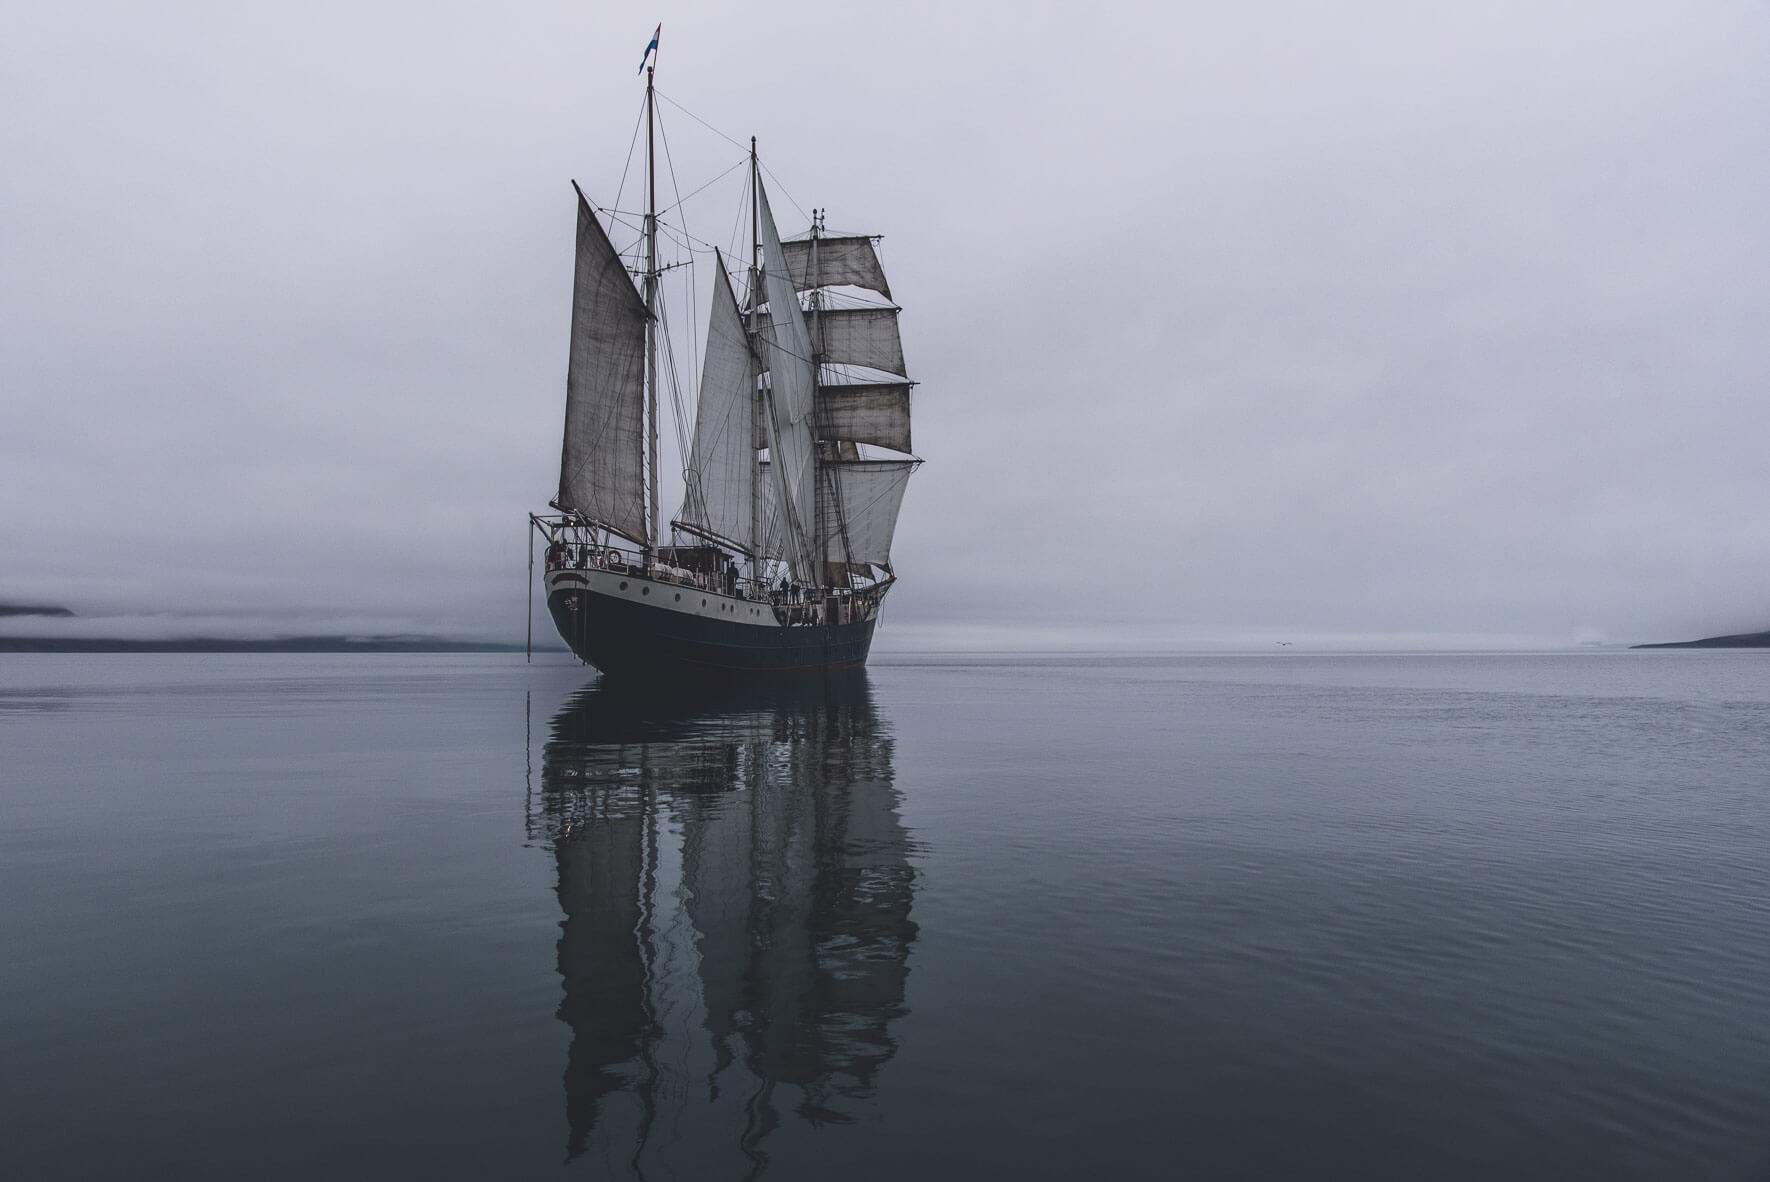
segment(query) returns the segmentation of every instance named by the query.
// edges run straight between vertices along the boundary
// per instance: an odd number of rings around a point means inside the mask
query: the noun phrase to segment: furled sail
[[[818,391],[818,433],[821,440],[873,444],[906,453],[911,452],[910,409],[911,384],[907,383],[854,383],[850,384],[820,384]]]
[[[840,527],[831,526],[824,556],[831,563],[843,562],[889,564],[891,544],[905,488],[919,461],[911,460],[867,461],[869,460],[831,462],[825,464],[824,515],[827,521],[841,523]]]
[[[647,312],[623,263],[580,190],[562,467],[556,506],[604,524],[631,540],[649,544],[643,491],[644,343]]]
[[[753,549],[751,489],[757,474],[755,400],[757,370],[723,261],[716,253],[715,289],[711,308],[685,500],[680,520],[747,551]]]
[[[768,419],[771,465],[781,493],[781,509],[791,543],[786,553],[796,579],[815,583],[814,546],[810,535],[815,518],[815,446],[813,431],[816,372],[808,330],[789,273],[765,190],[758,182],[759,217],[764,259],[764,291],[771,311],[761,336],[769,376]]]
[[[816,238],[816,265],[814,274],[812,256],[813,239],[798,239],[782,243],[784,256],[796,290],[805,291],[820,287],[851,285],[874,291],[890,299],[891,293],[870,236],[830,236]]]

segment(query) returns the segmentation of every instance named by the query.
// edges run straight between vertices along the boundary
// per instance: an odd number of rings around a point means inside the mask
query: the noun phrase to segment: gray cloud
[[[908,4],[873,12],[807,4],[638,6],[308,5],[299,10],[177,3],[49,7],[23,15],[0,51],[0,149],[11,163],[0,196],[0,372],[7,423],[0,435],[0,598],[63,601],[92,615],[143,610],[521,635],[524,512],[543,505],[556,477],[572,223],[568,175],[612,201],[641,94],[632,72],[652,23],[666,21],[660,87],[734,136],[756,135],[787,192],[845,227],[882,231],[918,391],[917,446],[929,460],[906,499],[885,638],[1201,643],[1278,635],[1655,639],[1770,625],[1770,554],[1754,511],[1766,498],[1763,326],[1770,318],[1763,86],[1770,17],[1761,5],[1265,5],[1243,12]],[[666,107],[684,189],[730,164],[735,149]],[[689,209],[697,235],[726,242],[733,215],[717,187]]]

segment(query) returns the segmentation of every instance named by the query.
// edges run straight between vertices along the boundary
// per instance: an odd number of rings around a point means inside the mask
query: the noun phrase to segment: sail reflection
[[[663,698],[595,687],[577,694],[554,719],[531,817],[531,830],[555,849],[564,919],[558,954],[565,995],[557,1014],[573,1030],[565,1077],[569,1159],[591,1151],[642,1175],[655,1165],[698,1173],[762,1173],[769,1134],[793,1115],[814,1124],[855,1120],[896,1046],[890,1025],[903,1014],[909,948],[913,942],[911,844],[897,815],[890,733],[876,714],[864,671],[717,694]]]

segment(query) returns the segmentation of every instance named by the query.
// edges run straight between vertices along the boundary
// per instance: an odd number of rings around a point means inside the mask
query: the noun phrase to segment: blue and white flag
[[[645,50],[638,72],[643,73],[647,63],[658,49],[661,32],[661,22]]]

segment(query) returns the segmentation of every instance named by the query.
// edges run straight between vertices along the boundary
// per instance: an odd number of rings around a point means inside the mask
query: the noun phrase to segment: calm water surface
[[[1765,1179],[1770,1160],[1770,654],[1677,652],[1545,655],[1285,655],[1148,658],[880,658],[867,674],[751,695],[642,700],[603,689],[587,669],[497,656],[0,656],[0,1177],[808,1178],[1533,1177]]]

